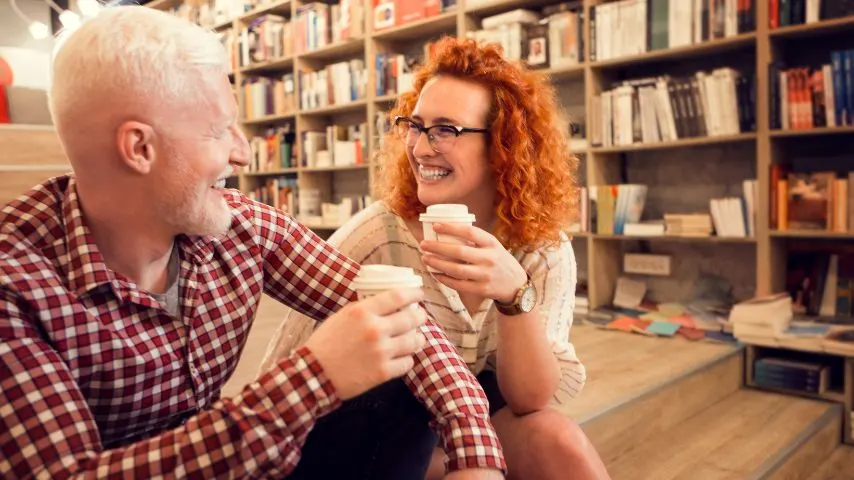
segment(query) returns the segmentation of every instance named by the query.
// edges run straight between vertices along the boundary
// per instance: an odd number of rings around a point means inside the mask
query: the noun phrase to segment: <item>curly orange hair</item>
[[[388,115],[391,120],[397,115],[410,116],[426,82],[436,75],[448,75],[482,84],[491,90],[493,102],[487,120],[490,137],[489,154],[496,180],[496,210],[498,221],[494,234],[505,247],[511,249],[525,249],[558,244],[561,234],[578,215],[577,158],[570,153],[567,136],[568,124],[562,117],[557,104],[555,89],[546,76],[509,61],[497,45],[481,45],[470,39],[443,37],[430,47],[431,57],[415,71],[414,89],[401,95]],[[415,218],[427,208],[418,200],[416,181],[400,142],[389,132],[379,157],[384,159],[377,184],[378,193],[392,211],[406,219]]]

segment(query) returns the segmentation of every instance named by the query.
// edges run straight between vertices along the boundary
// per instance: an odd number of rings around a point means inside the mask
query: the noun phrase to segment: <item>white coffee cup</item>
[[[412,268],[378,264],[362,265],[359,273],[352,283],[353,288],[357,291],[358,296],[361,301],[391,289],[404,288],[421,288],[423,285],[422,277],[416,274]]]
[[[472,225],[475,221],[475,215],[468,212],[467,206],[463,204],[435,204],[427,207],[426,212],[421,214],[419,219],[422,223],[423,233],[424,239],[446,243],[465,244],[465,241],[456,236],[444,234],[440,234],[434,231],[433,226],[436,223],[443,223],[448,224],[452,223]],[[438,272],[434,268],[428,267],[428,271],[433,272]]]

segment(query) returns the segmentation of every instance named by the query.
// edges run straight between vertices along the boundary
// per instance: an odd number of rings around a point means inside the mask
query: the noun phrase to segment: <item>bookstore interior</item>
[[[500,44],[506,56],[548,76],[557,89],[572,150],[580,160],[580,214],[577,224],[565,225],[579,264],[574,324],[655,341],[738,345],[744,359],[742,387],[828,402],[839,407],[840,443],[854,444],[854,134],[854,0],[398,0],[152,0],[143,6],[170,12],[216,32],[230,56],[230,72],[242,127],[252,146],[251,163],[227,182],[256,200],[286,211],[324,238],[373,201],[374,182],[382,166],[378,153],[390,124],[388,113],[399,95],[412,87],[413,72],[430,52],[430,43],[446,34]],[[96,0],[13,0],[0,25],[16,23],[21,39],[0,38],[0,203],[4,204],[36,183],[68,169],[51,127],[42,80],[51,49],[41,46],[57,28],[98,12]]]

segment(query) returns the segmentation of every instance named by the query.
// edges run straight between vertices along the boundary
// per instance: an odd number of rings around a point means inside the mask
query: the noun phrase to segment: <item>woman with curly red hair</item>
[[[479,45],[472,40],[446,37],[433,44],[428,62],[416,71],[413,91],[402,94],[390,115],[393,124],[381,153],[380,200],[359,213],[331,237],[329,242],[359,263],[408,266],[424,277],[425,305],[475,373],[489,399],[492,418],[502,444],[511,478],[608,478],[601,460],[577,424],[548,406],[578,395],[586,379],[585,369],[569,340],[577,274],[574,252],[564,230],[577,216],[577,160],[570,152],[553,87],[545,76],[508,61],[496,45]],[[429,205],[464,204],[475,217],[475,224],[434,224],[435,232],[460,238],[461,244],[424,240],[419,216]],[[314,321],[293,313],[272,344],[267,356],[271,362],[300,345],[314,327]],[[428,477],[443,475],[439,451]]]

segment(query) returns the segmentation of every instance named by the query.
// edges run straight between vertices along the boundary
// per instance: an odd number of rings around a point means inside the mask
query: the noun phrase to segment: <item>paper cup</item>
[[[464,245],[465,241],[456,236],[436,233],[433,229],[434,223],[442,223],[449,224],[454,223],[472,225],[475,220],[474,214],[469,213],[465,204],[436,204],[428,207],[426,212],[420,215],[419,219],[422,224],[424,240],[427,240]],[[428,266],[427,270],[437,274],[437,270]]]
[[[365,265],[361,267],[358,277],[353,281],[352,286],[356,290],[360,300],[364,300],[371,297],[388,290],[402,288],[420,288],[424,285],[421,276],[417,275],[412,268],[387,265]]]

